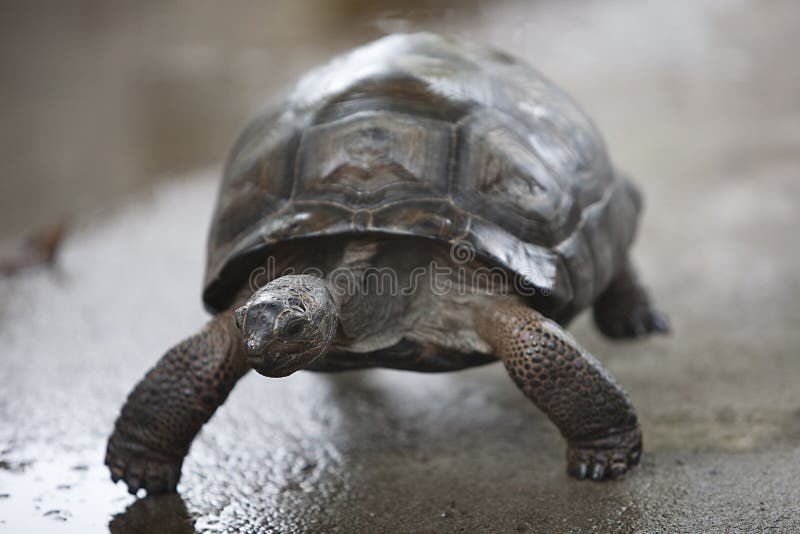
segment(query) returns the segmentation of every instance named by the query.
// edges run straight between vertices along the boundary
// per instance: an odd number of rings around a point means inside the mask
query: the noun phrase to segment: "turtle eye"
[[[303,329],[304,324],[304,320],[301,318],[295,318],[290,320],[285,324],[281,328],[281,336],[288,338],[293,337],[300,333]]]

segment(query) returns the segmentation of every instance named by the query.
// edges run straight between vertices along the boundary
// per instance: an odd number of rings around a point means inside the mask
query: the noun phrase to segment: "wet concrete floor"
[[[525,55],[584,104],[606,135],[613,158],[636,177],[646,192],[647,210],[634,255],[657,300],[672,315],[673,336],[621,344],[602,339],[584,315],[571,328],[576,337],[606,363],[630,392],[644,425],[646,451],[641,465],[622,481],[602,484],[573,481],[564,475],[564,443],[552,425],[517,391],[498,364],[454,374],[430,375],[380,370],[329,376],[302,372],[282,381],[248,375],[200,435],[184,465],[179,495],[138,501],[110,482],[102,461],[104,442],[127,391],[168,346],[195,330],[206,319],[199,302],[206,228],[216,187],[216,169],[154,187],[119,209],[87,216],[66,242],[58,268],[35,270],[0,282],[0,532],[253,532],[704,531],[800,531],[800,259],[800,98],[800,71],[795,69],[800,11],[795,2],[677,2],[648,4],[630,1],[530,8],[521,19],[519,7],[487,7],[483,15],[493,23],[452,28]]]

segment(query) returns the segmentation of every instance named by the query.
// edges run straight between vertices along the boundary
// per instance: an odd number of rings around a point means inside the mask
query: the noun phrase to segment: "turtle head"
[[[269,377],[284,377],[308,365],[325,353],[337,329],[337,305],[332,293],[320,278],[306,275],[286,275],[273,280],[255,292],[244,305],[235,311],[237,328],[241,331],[248,364],[260,374]]]

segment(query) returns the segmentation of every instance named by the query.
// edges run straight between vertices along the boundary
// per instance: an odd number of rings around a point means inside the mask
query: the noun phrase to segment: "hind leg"
[[[607,478],[617,478],[638,462],[641,452],[641,433],[635,412],[629,398],[599,361],[583,349],[557,324],[532,309],[517,303],[499,303],[485,313],[480,322],[480,334],[494,349],[518,387],[541,409],[547,414],[568,441],[567,460],[569,474],[579,479],[590,478],[598,481]]]
[[[643,336],[649,333],[669,333],[669,325],[666,315],[653,307],[647,292],[639,283],[634,269],[628,260],[625,266],[615,277],[603,293],[598,297],[593,306],[593,313],[595,322],[600,331],[609,338],[635,338]]]

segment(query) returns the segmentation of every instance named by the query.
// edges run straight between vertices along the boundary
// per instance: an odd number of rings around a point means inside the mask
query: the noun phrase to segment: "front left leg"
[[[501,302],[485,312],[480,323],[480,334],[494,349],[518,387],[554,422],[568,442],[567,460],[569,473],[579,479],[589,477],[595,480],[619,477],[639,461],[642,446],[641,433],[635,412],[629,398],[599,361],[581,347],[559,325],[532,309],[515,302]]]
[[[142,487],[150,494],[176,491],[183,460],[197,432],[223,402],[237,381],[248,369],[244,357],[241,338],[235,326],[232,310],[217,315],[198,333],[175,346],[151,369],[130,394],[116,421],[114,431],[109,439],[105,461],[111,472],[112,481],[123,480],[133,495]]]

